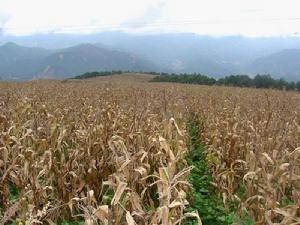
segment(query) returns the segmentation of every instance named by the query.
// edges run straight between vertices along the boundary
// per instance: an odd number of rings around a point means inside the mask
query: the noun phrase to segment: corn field
[[[145,79],[121,78],[117,76],[113,78],[100,78],[77,81],[35,81],[18,83],[0,82],[0,224],[48,224],[52,225],[66,221],[83,220],[86,225],[103,224],[141,224],[145,225],[156,224],[168,225],[183,224],[191,218],[197,224],[202,224],[197,211],[187,212],[188,205],[187,196],[192,187],[186,179],[193,167],[187,164],[185,157],[189,149],[189,135],[187,131],[187,123],[192,120],[199,122],[199,137],[205,145],[205,154],[213,180],[212,185],[223,200],[224,205],[229,209],[231,204],[237,205],[236,215],[242,216],[247,214],[258,224],[300,224],[300,95],[293,92],[174,84],[146,83]]]

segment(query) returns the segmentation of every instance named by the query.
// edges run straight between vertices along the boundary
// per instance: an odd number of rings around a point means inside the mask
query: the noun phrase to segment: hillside
[[[258,59],[253,62],[249,67],[249,71],[253,73],[268,73],[278,78],[280,77],[284,77],[290,80],[299,80],[300,78],[300,49],[286,49],[281,51],[280,51]]]
[[[252,64],[261,58],[270,56],[286,49],[300,49],[300,37],[268,37],[254,38],[239,36],[232,36],[216,37],[186,33],[139,34],[139,35],[122,32],[102,32],[98,33],[85,35],[73,34],[41,34],[29,36],[2,36],[1,41],[13,41],[22,45],[57,49],[68,48],[83,43],[90,43],[96,45],[100,48],[111,49],[141,56],[149,59],[158,66],[165,72],[186,73],[202,73],[216,78],[227,75],[234,74],[243,74],[256,75],[256,66]],[[294,79],[293,75],[290,77],[286,74],[288,80]],[[270,73],[274,71],[268,69],[266,72]]]
[[[52,51],[41,48],[29,47],[25,47],[17,45],[13,43],[8,43],[0,46],[0,77],[4,78],[17,79],[30,79],[36,72],[37,67],[40,65],[42,58],[43,58],[51,54]]]
[[[130,73],[114,74],[113,74],[109,76],[108,75],[104,76],[99,76],[86,79],[68,79],[64,81],[67,82],[75,82],[79,81],[90,82],[107,81],[112,82],[121,82],[119,83],[128,82],[132,82],[145,83],[150,82],[153,78],[157,76],[158,75],[154,75],[142,73],[132,73],[128,72]]]
[[[97,47],[91,44],[82,44],[73,47],[60,50],[48,56],[42,61],[41,68],[38,72],[38,75],[44,77],[53,76],[66,77],[79,74],[84,73],[88,71],[102,71],[119,70],[142,71],[149,71],[157,68],[153,63],[148,60],[138,56],[134,54],[130,54],[125,52],[114,50]]]
[[[73,47],[56,50],[48,50],[40,48],[23,47],[12,43],[7,43],[0,47],[0,77],[7,79],[18,79],[49,78],[64,78],[84,73],[90,71],[124,70],[137,71],[143,71],[160,70],[155,64],[148,60],[135,54],[127,53],[123,51],[108,49],[95,46],[91,44],[81,44]]]
[[[256,71],[249,70],[251,64],[258,59],[286,49],[295,48],[300,48],[300,37],[281,37],[259,38],[252,38],[240,36],[210,37],[212,36],[199,35],[188,33],[175,33],[144,35],[133,35],[117,32],[107,32],[98,36],[99,43],[107,45],[115,48],[140,54],[152,59],[157,64],[161,65],[165,68],[168,68],[168,72],[183,73],[193,73],[193,72],[205,74],[217,78],[232,74],[243,74],[256,75]],[[293,77],[284,77],[288,79],[300,80]]]
[[[104,44],[119,49],[130,52],[133,52],[150,58],[157,64],[161,65],[167,72],[184,73],[189,73],[198,72],[214,76],[219,77],[232,73],[237,73],[239,70],[236,60],[240,60],[242,64],[246,59],[243,53],[236,53],[233,45],[224,44],[227,40],[220,39],[192,34],[171,34],[149,35],[144,35],[136,36],[119,33],[114,33],[112,34],[105,34],[99,37],[100,45]]]
[[[298,81],[300,77],[299,61],[300,57],[300,38],[294,37],[283,38],[279,37],[267,38],[249,38],[237,36],[217,37],[204,36],[187,33],[180,34],[176,33],[135,35],[119,32],[106,32],[92,35],[72,35],[54,34],[24,37],[18,37],[10,38],[18,43],[33,47],[25,47],[11,43],[0,46],[0,77],[14,79],[51,78],[63,78],[75,76],[86,72],[119,70],[164,72],[173,73],[199,73],[218,78],[234,74],[246,74],[252,76],[259,74],[270,74],[275,78],[282,77],[290,81]],[[52,47],[51,51],[40,47]],[[3,36],[2,41],[7,39]]]

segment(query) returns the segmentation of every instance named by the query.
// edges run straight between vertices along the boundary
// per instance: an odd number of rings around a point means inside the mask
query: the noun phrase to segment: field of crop
[[[211,176],[210,189],[205,189],[206,195],[218,195],[226,213],[241,219],[234,222],[243,224],[243,219],[247,218],[255,224],[300,224],[300,94],[295,92],[177,84],[147,83],[152,76],[122,75],[83,80],[53,81],[35,81],[20,83],[0,83],[0,224],[101,224],[160,224],[164,225],[187,224],[201,224],[202,210],[205,206],[193,205],[190,195],[197,180],[191,178],[195,173],[193,162],[197,164],[197,159],[187,160],[195,139],[203,145],[204,160],[200,162],[206,165]]]

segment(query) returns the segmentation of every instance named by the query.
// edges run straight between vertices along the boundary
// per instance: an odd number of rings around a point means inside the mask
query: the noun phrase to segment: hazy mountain
[[[130,54],[125,52],[97,47],[91,44],[82,44],[73,47],[67,48],[57,51],[53,54],[46,57],[42,60],[41,66],[37,74],[41,77],[54,77],[52,76],[61,77],[66,77],[73,76],[87,72],[94,71],[126,70],[135,71],[145,71],[158,70],[159,68],[154,64],[148,60],[138,56],[134,54]]]
[[[158,64],[172,72],[182,73],[187,72],[198,72],[211,75],[218,76],[236,72],[236,68],[231,65],[233,64],[224,61],[222,55],[218,53],[217,49],[214,49],[215,43],[215,39],[207,37],[203,37],[192,34],[177,34],[145,35],[138,35],[136,36],[124,34],[116,34],[112,36],[108,34],[104,34],[100,39],[102,44],[126,51],[135,53],[146,56],[148,58],[154,61],[154,63]]]
[[[285,78],[289,80],[300,80],[300,49],[287,49],[280,51],[270,55],[256,59],[254,62],[249,65],[249,70],[253,73],[259,73],[264,74],[268,73],[277,78],[281,78],[281,77]]]
[[[21,79],[44,78],[49,78],[53,77],[60,78],[73,76],[92,71],[120,70],[145,71],[160,70],[158,66],[146,59],[137,55],[116,50],[102,48],[89,44],[83,44],[68,48],[57,50],[48,50],[41,48],[24,47],[12,43],[8,43],[0,46],[0,77],[7,79]]]
[[[251,38],[239,36],[216,37],[204,36],[189,33],[169,34],[141,35],[132,35],[121,33],[104,33],[99,39],[100,43],[106,45],[147,56],[149,59],[153,59],[155,63],[160,63],[165,67],[177,72],[198,72],[218,77],[231,74],[249,73],[248,66],[257,59],[282,50],[290,48],[300,48],[300,37],[281,37],[259,38]]]
[[[204,36],[188,33],[135,34],[120,32],[104,32],[102,33],[81,35],[67,34],[59,34],[53,33],[28,36],[0,36],[0,44],[9,41],[13,41],[19,44],[32,47],[41,47],[53,49],[64,49],[58,51],[70,51],[65,49],[83,43],[90,43],[102,49],[109,50],[106,54],[111,55],[110,51],[114,51],[118,52],[113,56],[126,52],[127,56],[123,55],[128,58],[133,57],[143,59],[144,63],[138,62],[137,64],[145,64],[142,68],[150,68],[146,65],[155,64],[155,66],[149,70],[156,71],[175,72],[179,73],[190,72],[195,72],[205,74],[210,76],[219,77],[231,74],[244,74],[255,75],[258,71],[283,76],[287,79],[293,79],[300,80],[300,77],[296,74],[292,74],[290,70],[285,73],[283,67],[280,72],[272,70],[275,67],[263,67],[259,61],[263,59],[286,49],[300,49],[300,37],[279,37],[251,38],[239,36],[214,37],[208,36]],[[38,72],[44,75],[58,73],[60,74],[65,73],[69,74],[86,69],[88,64],[91,68],[109,68],[113,64],[107,59],[103,58],[101,59],[112,64],[105,66],[101,63],[99,67],[94,66],[97,60],[89,63],[82,63],[88,54],[73,49],[74,56],[70,56],[71,53],[66,53],[63,60],[57,51],[54,55],[43,58],[42,67],[39,68]],[[123,68],[122,60],[118,58],[113,65]],[[72,60],[77,60],[78,65],[73,65],[73,69],[69,66]],[[101,58],[97,53],[93,52],[96,56]],[[69,65],[64,68],[65,62]],[[81,58],[80,54],[86,55]],[[132,65],[125,68],[132,68]],[[285,55],[281,58],[289,57]]]
[[[92,35],[84,35],[64,34],[49,33],[45,34],[38,34],[22,36],[14,36],[8,35],[4,36],[4,35],[0,36],[0,44],[4,44],[8,42],[13,42],[19,45],[33,47],[40,47],[50,49],[58,49],[71,47],[82,43],[96,43],[98,39],[91,36],[94,36]]]
[[[52,52],[48,50],[40,48],[36,48],[26,47],[20,46],[13,43],[7,43],[7,44],[0,46],[0,77],[4,78],[17,79],[30,79],[35,72],[36,72],[37,68],[40,64],[41,60]]]
[[[157,64],[162,65],[172,71],[177,72],[198,72],[216,77],[232,74],[245,74],[254,75],[258,72],[284,76],[287,80],[300,80],[300,77],[295,70],[292,74],[290,69],[285,71],[283,67],[278,73],[270,67],[265,70],[258,70],[254,69],[258,59],[274,54],[285,49],[300,48],[300,37],[281,37],[251,38],[239,36],[216,37],[202,36],[194,34],[186,33],[142,35],[133,35],[122,33],[110,33],[106,32],[99,36],[99,43],[130,52],[137,53],[151,59]],[[283,62],[289,61],[290,57],[297,57],[289,55],[282,55]]]

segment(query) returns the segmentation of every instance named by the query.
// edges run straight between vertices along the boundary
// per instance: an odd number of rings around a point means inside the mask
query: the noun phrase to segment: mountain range
[[[158,69],[155,64],[148,60],[134,54],[124,52],[116,50],[103,48],[90,44],[82,44],[72,47],[55,50],[50,50],[42,48],[32,47],[25,47],[12,43],[6,43],[0,47],[0,77],[7,79],[11,79],[24,80],[40,78],[65,78],[70,77],[91,71],[104,71],[119,70],[142,71],[149,71]]]
[[[285,78],[289,80],[299,81],[300,79],[300,49],[287,49],[280,51],[257,59],[249,65],[249,71],[251,71],[255,73],[274,74],[281,77]]]
[[[284,78],[288,80],[300,80],[300,37],[283,37],[253,38],[237,36],[217,37],[204,36],[187,33],[143,34],[132,34],[120,32],[104,32],[104,33],[84,35],[62,34],[42,34],[27,36],[0,36],[0,77],[8,79],[58,78],[63,78],[93,71],[116,70],[147,71],[183,73],[200,73],[218,78],[229,74],[246,74],[250,75],[261,74],[270,74],[275,78]]]

